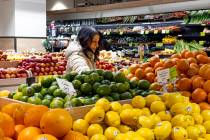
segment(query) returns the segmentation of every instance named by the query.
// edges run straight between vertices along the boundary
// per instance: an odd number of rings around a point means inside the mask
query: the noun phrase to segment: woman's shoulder
[[[68,57],[74,54],[81,54],[82,52],[82,48],[78,42],[74,41],[75,42],[71,42],[67,48],[68,49],[65,49],[64,53],[65,51],[65,56]]]

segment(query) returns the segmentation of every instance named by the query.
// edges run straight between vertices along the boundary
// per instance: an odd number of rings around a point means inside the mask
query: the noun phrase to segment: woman
[[[67,64],[67,72],[72,71],[76,71],[74,72],[81,73],[82,71],[86,71],[93,70],[97,67],[95,67],[95,63],[98,59],[99,53],[99,45],[102,44],[101,41],[102,40],[101,35],[97,30],[91,27],[83,27],[79,32],[78,34],[77,41],[72,42],[68,47],[65,52],[66,58],[68,59]]]

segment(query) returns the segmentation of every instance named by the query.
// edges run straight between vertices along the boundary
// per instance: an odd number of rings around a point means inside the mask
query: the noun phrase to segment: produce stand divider
[[[15,91],[18,87],[21,83],[22,84],[26,83],[26,78],[11,78],[7,79],[0,79],[0,91],[3,90]]]
[[[74,119],[79,119],[84,117],[85,115],[94,105],[89,105],[85,106],[70,108],[66,108],[70,113]],[[10,103],[16,103],[25,104],[29,104],[24,102],[23,102],[7,98],[3,97],[1,97],[0,100],[0,109],[5,105],[9,104]],[[122,104],[130,103],[131,102],[130,98],[129,100],[126,100],[118,101]]]

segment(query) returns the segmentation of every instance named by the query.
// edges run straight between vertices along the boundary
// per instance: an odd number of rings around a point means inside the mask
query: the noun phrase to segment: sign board
[[[56,80],[61,90],[62,90],[67,94],[72,95],[70,96],[76,95],[76,91],[73,86],[72,83],[71,83],[64,79],[56,78]]]
[[[177,72],[175,67],[171,67],[173,68],[164,69],[157,72],[157,79],[160,84],[167,84],[167,83],[175,81],[177,76]]]

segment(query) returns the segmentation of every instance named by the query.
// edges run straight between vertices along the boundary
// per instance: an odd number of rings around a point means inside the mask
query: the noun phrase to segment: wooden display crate
[[[26,78],[10,78],[6,79],[0,79],[0,91],[3,90],[15,91],[17,89],[20,84],[22,84],[26,83]]]
[[[66,108],[66,110],[68,110],[74,119],[80,119],[84,117],[85,115],[94,105],[89,105],[87,106],[76,107],[70,108]],[[23,102],[7,98],[1,97],[0,100],[0,108],[1,108],[5,105],[10,103],[14,103],[29,104],[24,102]],[[118,101],[122,104],[130,103],[131,102],[130,98],[129,100],[126,100]]]

